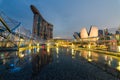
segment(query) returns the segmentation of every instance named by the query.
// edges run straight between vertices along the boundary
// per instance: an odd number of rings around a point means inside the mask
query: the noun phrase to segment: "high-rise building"
[[[107,27],[105,30],[104,28],[104,36],[110,35],[109,34]]]
[[[116,34],[120,34],[120,30],[118,30],[117,29]]]
[[[76,32],[75,31],[73,35],[75,39],[80,39],[80,33]]]
[[[32,34],[35,38],[45,40],[52,39],[53,37],[53,25],[49,23],[45,20],[37,9],[37,8],[34,7],[36,6],[31,5],[31,9],[34,15],[33,22],[33,27]]]
[[[103,30],[98,30],[98,35],[99,37],[103,36]]]

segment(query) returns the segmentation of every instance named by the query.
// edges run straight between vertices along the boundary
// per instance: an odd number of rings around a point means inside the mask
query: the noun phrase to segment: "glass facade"
[[[32,8],[31,8],[34,14],[33,27],[33,31],[32,32],[33,36],[38,38],[39,39],[46,40],[54,38],[53,37],[53,25],[47,22],[41,15],[36,8],[32,6]]]

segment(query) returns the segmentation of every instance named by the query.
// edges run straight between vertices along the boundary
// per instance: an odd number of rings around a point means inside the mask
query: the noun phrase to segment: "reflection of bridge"
[[[31,32],[23,27],[21,27],[21,23],[12,19],[7,16],[2,12],[0,10],[0,47],[1,49],[8,48],[13,48],[11,49],[16,48],[17,48],[30,45],[37,44],[37,40],[35,41],[33,40],[36,40],[32,38],[31,33]]]

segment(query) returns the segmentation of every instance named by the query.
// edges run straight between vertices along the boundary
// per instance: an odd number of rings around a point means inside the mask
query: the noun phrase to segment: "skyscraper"
[[[98,30],[98,35],[99,37],[103,36],[103,30]]]
[[[32,34],[35,38],[45,40],[52,39],[53,37],[53,25],[49,23],[44,19],[40,13],[35,7],[36,6],[31,5],[31,9],[34,15],[33,22],[33,27]]]
[[[75,39],[80,39],[80,33],[76,32],[75,31],[73,35]]]

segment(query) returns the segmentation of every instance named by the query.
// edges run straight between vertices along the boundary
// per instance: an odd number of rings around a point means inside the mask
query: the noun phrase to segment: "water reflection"
[[[67,48],[67,54],[69,52],[69,48]]]
[[[20,71],[21,69],[21,68],[19,64],[19,58],[16,53],[17,52],[13,52],[11,55],[11,52],[1,52],[0,59],[1,62],[0,67],[0,72],[3,72],[7,70],[7,71],[12,72]]]
[[[37,75],[40,70],[47,64],[53,61],[52,60],[51,48],[47,47],[47,48],[40,49],[39,53],[38,51],[37,54],[32,53],[32,62],[31,60],[32,65],[32,69],[33,77]]]
[[[41,51],[40,50],[40,48],[37,48],[37,52]]]
[[[79,52],[79,56],[81,56],[81,52]]]
[[[58,55],[59,52],[59,48],[57,46],[56,48],[56,52]]]
[[[65,56],[66,56],[66,55],[71,57],[71,59],[80,59],[78,58],[82,57],[89,61],[90,62],[94,62],[102,65],[106,65],[113,68],[117,68],[115,67],[119,68],[119,66],[120,66],[118,62],[120,61],[120,60],[112,56],[99,53],[88,51],[83,51],[85,50],[79,51],[77,51],[73,49],[63,48],[65,49],[61,48],[58,48],[57,46],[56,51],[56,53],[54,59],[55,57],[56,62],[60,62],[58,61]],[[63,54],[64,53],[66,54]]]
[[[117,69],[120,70],[120,60],[112,56],[107,55],[93,52],[89,51],[75,51],[74,49],[66,48],[61,48],[57,47],[53,49],[49,47],[44,47],[46,48],[39,48],[31,50],[28,50],[20,52],[0,52],[0,72],[4,72],[3,73],[7,71],[13,73],[13,72],[17,72],[21,70],[23,70],[23,69],[26,65],[28,69],[30,67],[32,71],[31,71],[33,75],[32,74],[33,78],[41,71],[41,70],[44,66],[52,62],[52,60],[54,65],[54,62],[60,63],[60,61],[62,61],[61,63],[64,63],[64,60],[68,59],[67,63],[68,62],[72,60],[70,59],[76,60],[74,59],[79,59],[77,60],[78,62],[80,57],[84,58],[90,62],[93,62],[107,64],[109,66]],[[31,66],[28,66],[28,64],[31,64]],[[30,72],[29,70],[28,72]]]
[[[92,60],[92,56],[91,51],[88,51],[87,58],[87,60],[91,62]]]
[[[0,52],[0,75],[8,72],[9,73],[13,73],[18,72],[24,69],[26,65],[27,66],[28,66],[29,69],[30,65],[29,67],[28,65],[32,63],[32,68],[31,66],[34,75],[35,72],[36,74],[38,70],[39,72],[41,68],[52,61],[52,59],[51,48],[46,48],[42,49],[38,48],[36,49],[31,50],[19,51],[13,51],[9,52],[11,51],[6,52],[8,51],[4,52]]]
[[[59,58],[59,49],[60,48],[56,47],[56,54],[57,52],[56,57]],[[59,61],[58,60],[58,62],[59,62]]]
[[[26,55],[24,53],[20,52],[18,52],[18,57],[20,58],[22,58]]]
[[[112,56],[99,53],[88,51],[80,51],[80,54],[79,55],[83,57],[90,62],[94,61],[95,62],[99,64],[99,63],[109,66],[113,68],[117,68],[115,69],[120,70],[120,60],[117,58]]]
[[[47,47],[47,53],[50,53],[50,47]]]
[[[115,68],[120,71],[120,62],[119,60],[118,64],[119,65]]]
[[[72,55],[72,59],[76,58],[75,57],[75,50],[73,48],[71,51]]]
[[[32,61],[31,59],[32,66],[32,70],[33,74],[39,73],[38,72],[40,68],[39,59],[40,59],[38,54],[32,54]]]

